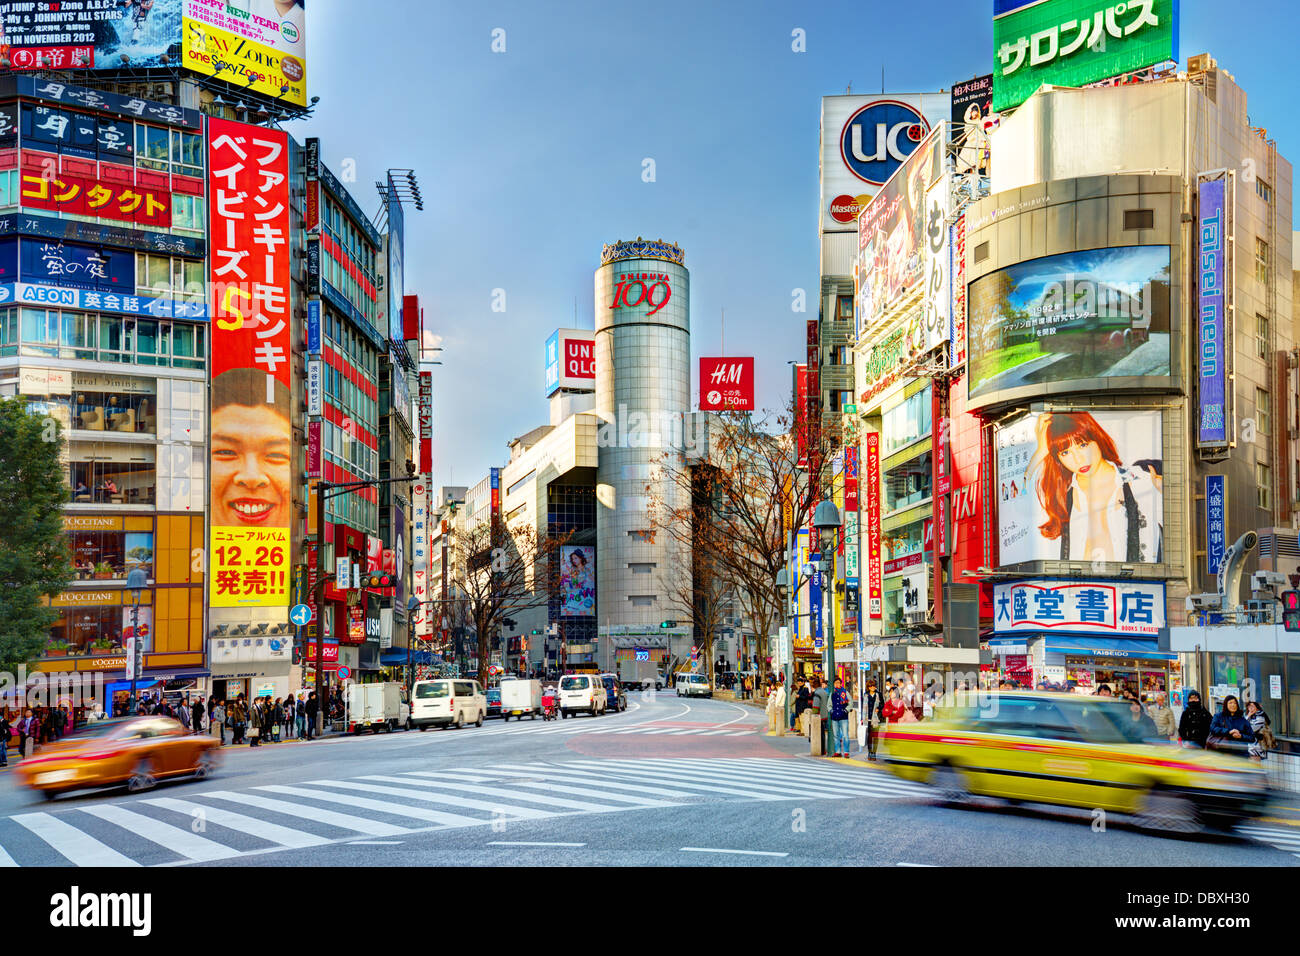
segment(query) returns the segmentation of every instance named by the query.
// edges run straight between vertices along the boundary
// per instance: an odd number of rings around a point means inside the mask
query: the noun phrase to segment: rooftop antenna
[[[721,309],[721,337],[720,354],[725,357],[725,309]]]
[[[881,93],[884,94],[885,92],[885,70],[882,65],[882,72]]]

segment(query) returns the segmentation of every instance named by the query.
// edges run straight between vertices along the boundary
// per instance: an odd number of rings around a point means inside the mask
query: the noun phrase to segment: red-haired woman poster
[[[1041,538],[1040,545],[1059,541],[1059,549],[1039,546],[1036,557],[1066,560],[1132,563],[1159,563],[1162,559],[1163,506],[1162,487],[1162,466],[1158,457],[1126,462],[1112,434],[1088,411],[1039,414],[1035,423],[1036,447],[1023,474],[1034,489],[1042,521],[1036,529]],[[1121,427],[1129,422],[1145,424],[1150,416],[1139,413],[1109,413],[1105,416]],[[1159,455],[1158,413],[1154,448],[1142,448],[1143,453]]]

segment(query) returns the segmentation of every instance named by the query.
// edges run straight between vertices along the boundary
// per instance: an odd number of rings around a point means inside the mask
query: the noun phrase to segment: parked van
[[[454,727],[458,729],[468,722],[481,727],[487,711],[486,695],[480,684],[476,680],[443,678],[417,681],[414,685],[412,698],[411,723],[422,731],[429,726]]]
[[[559,706],[562,718],[567,718],[571,713],[586,712],[594,717],[604,713],[607,706],[607,693],[603,682],[599,676],[594,674],[566,674],[561,679],[559,685]]]

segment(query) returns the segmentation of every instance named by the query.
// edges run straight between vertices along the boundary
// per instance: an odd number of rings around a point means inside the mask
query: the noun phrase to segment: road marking
[[[791,782],[811,787],[825,794],[839,794],[855,796],[873,795],[881,791],[873,786],[871,780],[853,783],[821,779],[791,768],[792,773],[786,773],[774,768],[728,766],[722,769],[729,778],[734,778],[738,783],[773,784],[787,784]],[[677,757],[673,762],[685,765],[689,769],[718,772],[709,761]]]
[[[334,841],[311,833],[286,827],[217,807],[211,807],[171,798],[152,798],[143,802],[193,817],[200,813],[208,822],[285,847],[298,849],[327,844]]]
[[[267,785],[255,789],[296,796],[399,816],[409,817],[447,826],[463,826],[481,823],[481,820],[436,810],[328,791],[305,786]],[[383,793],[386,789],[344,781],[307,781],[316,786],[321,785]],[[415,792],[408,792],[401,795],[415,795]]]
[[[566,842],[524,841],[493,841],[486,844],[488,846],[520,846],[543,847],[578,848],[585,847],[587,843]]]
[[[401,845],[403,841],[359,840],[348,841],[347,845],[386,846]]]
[[[526,807],[503,807],[500,802],[490,802],[440,793],[427,789],[410,789],[403,787],[390,787],[367,783],[333,782],[332,786],[412,798],[423,801],[480,810],[489,813],[508,813],[515,818],[541,819],[553,816],[552,812]],[[431,781],[414,780],[404,776],[400,777],[379,775],[369,775],[360,779],[429,788],[436,785]],[[478,818],[460,817],[467,822],[460,825],[477,825],[488,821]]]
[[[48,813],[38,812],[16,815],[10,818],[43,840],[61,855],[77,866],[118,866],[133,867],[139,864],[96,839]]]
[[[508,764],[502,766],[508,768],[521,768],[517,772],[524,776],[533,776],[537,774],[550,778],[581,783],[597,783],[602,787],[666,797],[687,798],[696,798],[698,794],[677,790],[628,783],[620,780],[611,780],[597,772],[546,766],[539,769],[533,769],[530,774],[523,771],[530,765],[518,765]],[[513,773],[517,771],[498,769],[494,771],[502,774]]]
[[[607,774],[611,774],[666,783],[679,787],[762,800],[778,800],[790,798],[762,791],[774,788],[741,789],[699,782],[700,779],[712,781],[717,778],[695,774],[687,775],[676,773],[666,769],[658,769],[641,765],[634,762],[614,761],[586,762],[579,761],[567,764]],[[797,795],[813,797],[818,795],[803,792]]]
[[[679,849],[684,852],[715,853],[741,855],[749,855],[775,857],[783,858],[788,856],[789,854],[785,852],[763,851],[717,848],[685,847]]]
[[[586,802],[526,793],[494,787],[477,786],[441,779],[436,772],[413,772],[423,778],[423,785],[483,795],[505,801],[520,800],[531,803],[540,803],[559,808],[591,812],[606,812],[613,809],[625,809],[604,804],[594,804]],[[400,776],[395,782],[411,782]],[[364,779],[376,779],[379,775],[371,775]]]
[[[264,797],[254,794],[229,791],[207,791],[198,796],[204,799],[218,799],[252,806],[372,836],[390,836],[408,833],[406,828],[307,805]]]
[[[120,827],[142,838],[197,862],[206,862],[240,855],[240,851],[197,835],[191,832],[117,805],[108,805],[80,807],[80,812],[89,814]]]
[[[895,865],[901,867],[924,868],[932,868],[936,865],[910,862],[899,862]]]
[[[763,792],[776,791],[776,799],[787,799],[798,797],[837,799],[836,795],[797,785],[792,781],[774,779],[770,783],[744,779],[736,780],[731,770],[721,769],[714,771],[692,766],[680,759],[665,759],[643,758],[635,762],[608,760],[603,763],[631,766],[633,770],[656,771],[676,785],[687,787],[699,786],[695,780],[726,785],[735,783],[748,788],[751,796],[757,791]],[[725,791],[721,792],[735,792],[744,794],[744,791]]]
[[[16,867],[17,863],[12,858],[4,849],[3,847],[0,847],[0,867]]]

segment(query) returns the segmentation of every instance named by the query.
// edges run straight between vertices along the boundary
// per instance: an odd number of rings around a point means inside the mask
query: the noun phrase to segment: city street
[[[1258,823],[1232,836],[1173,839],[1142,833],[1116,820],[1097,833],[1087,812],[995,807],[970,809],[937,805],[926,789],[897,779],[877,767],[809,758],[802,738],[769,738],[759,709],[720,700],[682,700],[668,692],[630,695],[626,713],[555,721],[488,721],[483,727],[226,748],[219,772],[205,781],[165,783],[144,794],[110,790],[69,794],[49,803],[16,786],[11,772],[0,779],[0,864],[26,866],[164,866],[196,864],[347,866],[372,865],[867,865],[872,866],[1023,865],[1030,856],[1042,865],[1300,866],[1300,827],[1280,818]]]

